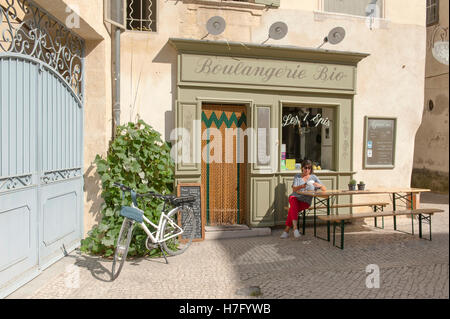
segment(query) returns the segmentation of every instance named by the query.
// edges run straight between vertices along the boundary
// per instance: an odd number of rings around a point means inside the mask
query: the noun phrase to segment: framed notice
[[[365,116],[364,156],[364,168],[394,168],[395,160],[396,130],[397,118],[381,117],[375,117]]]
[[[205,234],[206,212],[206,208],[204,202],[204,196],[202,187],[200,183],[182,183],[177,185],[177,196],[195,196],[196,201],[189,205],[193,209],[194,215],[194,221],[196,225],[196,230],[194,236],[193,241],[200,241],[204,240]]]

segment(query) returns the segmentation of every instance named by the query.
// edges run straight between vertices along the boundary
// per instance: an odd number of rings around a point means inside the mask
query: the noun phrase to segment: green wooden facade
[[[202,105],[208,103],[246,105],[248,127],[258,128],[258,111],[263,110],[265,115],[270,114],[270,128],[278,128],[278,136],[273,136],[269,143],[270,161],[264,164],[258,163],[250,163],[247,179],[248,209],[248,223],[250,227],[284,225],[287,214],[288,197],[294,176],[299,171],[280,171],[281,123],[282,107],[292,105],[330,108],[334,111],[336,124],[333,128],[335,146],[333,156],[334,170],[320,170],[315,172],[328,189],[344,189],[353,175],[353,97],[356,92],[357,63],[369,54],[311,49],[286,46],[271,46],[250,44],[184,39],[170,39],[169,43],[178,51],[177,86],[175,113],[175,124],[177,128],[183,128],[189,132],[190,144],[190,159],[176,164],[176,183],[201,183],[201,123]]]

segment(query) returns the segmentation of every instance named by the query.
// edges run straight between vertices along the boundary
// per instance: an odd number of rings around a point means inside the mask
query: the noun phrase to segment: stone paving
[[[12,294],[8,298],[199,298],[255,299],[324,298],[449,298],[449,204],[436,204],[422,203],[421,208],[436,207],[444,209],[445,213],[435,214],[432,219],[433,241],[419,239],[417,219],[415,223],[415,235],[408,234],[411,230],[411,220],[406,217],[398,218],[398,229],[405,232],[392,231],[392,218],[385,218],[385,230],[373,228],[373,219],[346,226],[345,250],[333,247],[331,243],[314,237],[312,228],[306,228],[306,235],[299,238],[280,239],[281,229],[274,229],[270,236],[231,239],[211,240],[195,243],[182,255],[169,258],[169,265],[162,259],[143,258],[127,262],[117,280],[110,282],[111,261],[74,252],[59,262],[59,271],[52,270],[52,266],[39,277]],[[367,288],[366,281],[371,272],[365,270],[371,264],[379,267],[379,288]],[[251,286],[261,287],[262,295],[257,297],[243,296],[235,292]],[[317,230],[323,238],[326,234],[326,227]],[[428,224],[424,228],[424,235],[428,236]],[[45,282],[37,284],[43,277]]]

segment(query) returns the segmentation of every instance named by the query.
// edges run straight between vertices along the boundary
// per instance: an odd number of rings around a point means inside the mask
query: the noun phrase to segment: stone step
[[[257,237],[256,236],[271,236],[271,228],[267,227],[257,228],[251,228],[246,225],[218,225],[216,226],[205,226],[205,240],[225,239],[232,238]]]
[[[234,225],[221,225],[209,226],[205,226],[205,232],[222,231],[226,231],[245,230],[249,230],[250,228],[246,225],[236,224],[232,224]]]

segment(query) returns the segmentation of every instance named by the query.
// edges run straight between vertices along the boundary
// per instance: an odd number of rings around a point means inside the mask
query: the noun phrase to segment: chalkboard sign
[[[177,196],[196,196],[196,201],[188,205],[193,209],[194,214],[194,218],[196,225],[196,230],[193,241],[200,241],[204,239],[205,225],[205,209],[203,192],[201,184],[193,183],[187,183],[183,184],[178,184],[177,189]]]
[[[375,117],[365,117],[364,161],[364,168],[394,168],[395,158],[396,127],[396,118]]]

